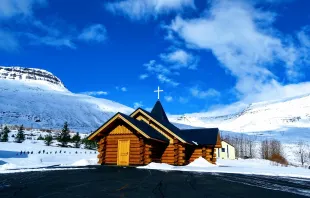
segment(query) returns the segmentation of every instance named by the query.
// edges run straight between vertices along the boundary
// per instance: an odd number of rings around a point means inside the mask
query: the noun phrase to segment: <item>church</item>
[[[202,157],[211,163],[216,164],[216,148],[221,148],[221,140],[218,128],[187,129],[183,130],[178,128],[169,121],[159,99],[158,99],[151,112],[149,112],[141,108],[136,109],[132,114],[126,115],[122,113],[117,113],[89,136],[88,139],[98,142],[98,163],[101,164],[125,166],[132,165],[145,165],[151,162],[166,163],[172,165],[186,165],[198,158]]]

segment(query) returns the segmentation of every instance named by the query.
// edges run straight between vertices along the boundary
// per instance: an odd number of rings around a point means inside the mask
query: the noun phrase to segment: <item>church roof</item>
[[[156,120],[162,123],[162,122],[166,123],[164,122],[169,122],[169,121],[163,108],[160,101],[158,99],[154,106],[151,112],[152,117],[155,118],[156,118]]]
[[[217,128],[209,128],[195,129],[191,129],[181,130],[170,122],[167,117],[165,112],[160,101],[158,100],[155,104],[151,112],[151,113],[141,108],[140,109],[154,119],[160,123],[168,129],[177,135],[185,141],[191,144],[195,144],[196,143],[200,145],[215,145],[217,142],[217,137],[219,133],[219,129]]]
[[[142,131],[152,138],[155,139],[162,140],[168,142],[169,140],[167,138],[157,131],[143,121],[140,121],[133,118],[122,113],[118,113],[122,116],[127,120],[137,127]]]
[[[165,121],[162,120],[158,118],[158,116],[155,117],[154,114],[151,113],[141,108],[140,109],[149,116],[156,120],[156,121],[160,123],[165,127],[170,130],[170,131],[175,132],[179,131],[180,129],[175,126],[174,125],[170,123],[168,119]]]
[[[177,134],[183,139],[187,142],[192,144],[205,145],[215,145],[217,144],[217,140],[219,133],[219,129],[217,128],[204,128],[200,129],[190,129],[180,130],[177,132],[175,133]]]

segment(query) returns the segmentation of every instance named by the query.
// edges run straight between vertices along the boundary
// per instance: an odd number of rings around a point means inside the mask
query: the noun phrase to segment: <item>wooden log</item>
[[[132,163],[137,163],[137,164],[141,163],[141,160],[135,159],[130,159],[129,162]]]
[[[170,154],[163,154],[162,157],[169,157],[180,156],[185,157],[186,156],[185,153],[180,153],[176,155],[177,154],[172,154],[168,153]]]
[[[174,161],[176,159],[173,157],[164,157],[166,158],[162,158],[162,160]]]
[[[107,136],[108,141],[109,139],[113,139],[118,138],[116,139],[120,138],[124,139],[125,138],[130,138],[137,139],[139,142],[139,138],[133,134],[113,134],[115,135],[111,135]]]
[[[117,159],[113,160],[107,159],[106,158],[104,162],[106,163],[104,164],[116,164],[117,163]]]
[[[105,158],[117,158],[117,154],[112,154],[106,153]]]

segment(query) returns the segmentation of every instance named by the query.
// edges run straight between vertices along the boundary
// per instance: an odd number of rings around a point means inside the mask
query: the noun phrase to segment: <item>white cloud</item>
[[[12,17],[19,16],[31,16],[36,5],[37,6],[43,6],[47,4],[47,1],[45,0],[1,0],[0,3],[0,19],[8,19]]]
[[[179,102],[183,104],[189,103],[187,102],[189,101],[188,98],[184,97],[180,96],[182,97],[179,97]]]
[[[177,85],[181,84],[168,77],[162,74],[158,74],[157,77],[158,80],[162,83],[164,83],[170,85],[174,87],[179,86]]]
[[[193,87],[191,87],[189,91],[190,91],[191,95],[197,98],[204,99],[208,97],[216,97],[220,96],[220,92],[219,92],[216,90],[211,88],[207,90],[202,90],[197,86]]]
[[[299,41],[304,46],[298,47],[290,37],[279,33],[273,26],[276,14],[264,11],[265,10],[255,8],[255,4],[248,1],[221,1],[212,1],[210,9],[204,15],[199,18],[193,19],[183,19],[179,16],[171,23],[169,31],[173,31],[181,39],[182,39],[189,48],[210,50],[226,70],[237,79],[235,89],[241,98],[262,93],[269,94],[270,90],[266,92],[265,87],[273,88],[277,78],[272,72],[272,66],[276,63],[282,62],[283,68],[287,74],[287,79],[292,81],[300,78],[300,65],[309,59],[309,50],[306,46],[310,34],[299,34]]]
[[[107,32],[105,27],[101,24],[95,24],[88,27],[86,27],[78,37],[78,39],[85,41],[94,41],[99,43],[105,41],[107,37]]]
[[[164,99],[168,102],[172,102],[173,101],[173,97],[171,96],[164,96]]]
[[[86,92],[82,92],[81,94],[92,96],[95,96],[108,95],[108,92],[104,91],[90,91]]]
[[[263,87],[262,92],[258,93],[254,95],[247,95],[246,97],[235,103],[227,105],[215,105],[210,108],[208,112],[208,116],[217,116],[230,114],[237,113],[244,110],[248,105],[254,101],[276,101],[278,100],[291,98],[298,97],[305,95],[309,95],[310,91],[306,91],[310,89],[310,82],[307,82],[295,84],[282,85],[275,81],[273,81],[273,83],[268,86]]]
[[[162,61],[172,64],[172,69],[188,68],[189,69],[196,69],[197,65],[199,61],[199,58],[181,49],[176,49],[171,52],[164,54],[160,54],[160,57]]]
[[[76,46],[71,37],[64,37],[44,36],[40,36],[33,34],[26,33],[24,34],[29,40],[31,45],[45,45],[55,47],[67,47],[72,49],[76,49]]]
[[[165,83],[175,87],[176,85],[177,87],[180,83],[177,82],[170,77],[169,76],[173,75],[177,75],[180,73],[172,71],[171,68],[163,66],[162,64],[156,64],[158,63],[154,60],[152,60],[142,66],[146,67],[145,68],[149,73],[154,74],[161,83]]]
[[[125,87],[120,87],[116,86],[116,88],[115,86],[116,90],[126,92],[127,90],[127,88]]]
[[[132,20],[144,20],[148,19],[152,17],[156,18],[157,16],[162,14],[166,14],[170,12],[179,12],[186,8],[187,8],[195,9],[194,0],[121,0],[119,1],[106,3],[105,6],[106,9],[114,14],[121,14],[131,19]]]
[[[148,61],[150,62],[143,65],[145,67],[148,72],[154,73],[167,74],[165,75],[170,74],[171,74],[171,71],[166,67],[161,64],[157,64],[155,60],[150,60],[152,61]]]
[[[136,109],[140,107],[143,107],[143,105],[142,101],[138,101],[140,102],[135,102],[134,105],[134,109]]]
[[[139,77],[139,79],[143,80],[149,77],[149,75],[147,74],[141,74]]]

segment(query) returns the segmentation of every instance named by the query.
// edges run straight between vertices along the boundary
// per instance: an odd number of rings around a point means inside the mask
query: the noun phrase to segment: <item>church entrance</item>
[[[118,140],[118,148],[117,161],[117,165],[122,166],[128,166],[129,164],[129,158],[130,144],[130,140]]]

